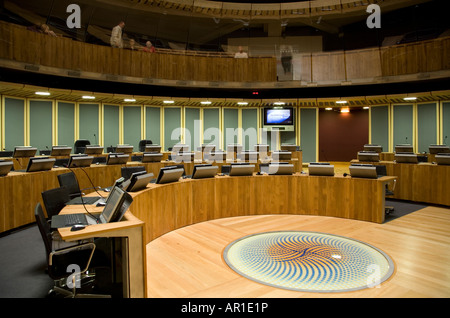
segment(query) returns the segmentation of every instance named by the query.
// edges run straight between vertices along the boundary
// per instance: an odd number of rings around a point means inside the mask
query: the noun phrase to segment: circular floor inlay
[[[293,290],[313,292],[342,292],[376,287],[392,275],[394,268],[392,260],[382,251],[365,243],[352,239],[335,235],[313,232],[284,231],[286,232],[268,232],[246,236],[231,243],[224,249],[224,258],[227,264],[236,272],[248,278],[261,283],[276,287]]]

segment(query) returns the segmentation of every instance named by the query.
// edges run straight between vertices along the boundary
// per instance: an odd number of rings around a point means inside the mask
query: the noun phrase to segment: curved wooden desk
[[[385,177],[378,179],[363,179],[340,176],[330,177],[313,176],[297,173],[295,175],[283,176],[258,175],[237,177],[217,176],[213,178],[196,180],[190,179],[182,179],[178,182],[160,185],[148,184],[146,189],[132,194],[133,202],[123,221],[109,224],[92,225],[76,232],[71,232],[69,228],[58,229],[62,238],[69,241],[98,236],[124,237],[128,239],[129,288],[131,297],[144,297],[146,290],[145,286],[146,282],[145,275],[146,268],[145,245],[161,235],[185,226],[214,219],[237,216],[273,214],[296,214],[328,216],[346,218],[380,223],[384,222],[385,185],[396,177]],[[77,206],[67,206],[61,213],[77,212],[85,213],[84,209]],[[89,211],[94,212],[97,207]]]

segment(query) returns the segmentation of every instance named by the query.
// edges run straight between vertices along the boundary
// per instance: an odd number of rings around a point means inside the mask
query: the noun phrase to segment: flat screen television
[[[89,156],[85,155],[83,156],[71,156],[69,160],[68,165],[69,168],[84,167],[89,167],[92,163],[94,158],[93,156]]]
[[[66,146],[52,146],[51,155],[52,156],[69,156],[72,150],[72,147]]]
[[[219,167],[218,166],[214,166],[210,164],[204,164],[200,165],[195,165],[193,170],[192,179],[197,179],[210,178],[214,177],[217,173]]]
[[[0,176],[5,176],[10,172],[13,167],[13,162],[11,161],[0,161]]]
[[[263,128],[269,131],[273,130],[286,131],[295,131],[295,117],[293,108],[273,107],[271,108],[264,108],[263,113]]]

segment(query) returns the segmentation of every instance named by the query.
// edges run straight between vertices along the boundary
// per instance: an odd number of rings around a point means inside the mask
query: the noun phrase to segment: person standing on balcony
[[[122,20],[118,25],[113,28],[112,31],[110,41],[112,47],[115,48],[123,48],[123,42],[122,31],[125,26],[125,24]]]

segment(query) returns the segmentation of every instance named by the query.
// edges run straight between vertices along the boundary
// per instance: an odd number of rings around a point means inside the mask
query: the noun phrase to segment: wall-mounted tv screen
[[[263,121],[263,127],[269,130],[292,131],[294,131],[295,124],[294,115],[294,108],[287,108],[275,107],[273,108],[264,108]]]

